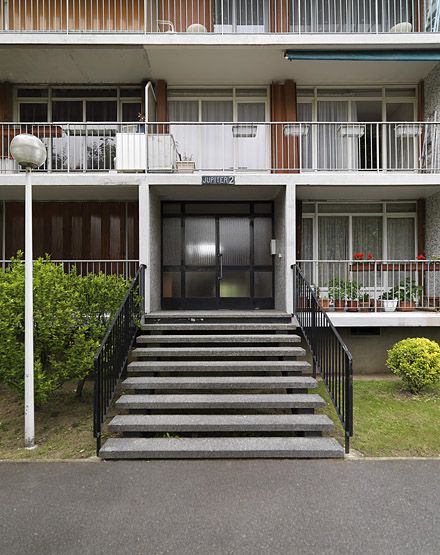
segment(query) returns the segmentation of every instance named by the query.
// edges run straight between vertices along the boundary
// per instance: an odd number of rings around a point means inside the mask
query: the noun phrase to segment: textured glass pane
[[[370,216],[366,217],[353,217],[352,223],[353,227],[353,253],[364,253],[366,257],[370,254],[375,258],[378,259],[382,258],[382,228],[383,220],[381,216]]]
[[[256,203],[254,206],[254,210],[255,214],[272,214],[272,204],[270,203]]]
[[[204,298],[215,297],[216,272],[186,272],[185,276],[186,292],[186,298]]]
[[[351,213],[382,213],[382,204],[378,203],[324,203],[318,205],[318,213],[344,213],[346,214]]]
[[[225,271],[223,274],[223,278],[220,282],[220,297],[226,298],[237,297],[250,297],[250,273],[246,271]]]
[[[321,260],[346,260],[348,255],[348,224],[349,220],[347,216],[336,216],[332,217],[318,217],[318,258]]]
[[[181,205],[177,203],[165,203],[163,206],[163,213],[166,214],[176,214],[181,212]]]
[[[272,297],[272,272],[255,272],[254,277],[254,290],[256,298],[268,298]]]
[[[181,296],[181,276],[180,272],[163,272],[163,298],[175,298]]]
[[[180,218],[164,218],[163,221],[163,265],[181,265],[181,222]]]
[[[240,217],[223,217],[219,219],[220,247],[220,251],[223,255],[223,265],[246,265],[250,263],[250,223],[248,218]]]
[[[189,217],[185,221],[185,262],[187,265],[204,266],[216,265],[215,248],[215,219],[206,217],[196,218]]]
[[[406,203],[387,203],[386,206],[386,211],[389,213],[400,213],[407,213],[416,212],[416,203],[408,202]]]
[[[272,257],[270,253],[270,242],[272,238],[272,220],[269,218],[264,218],[256,217],[254,220],[254,265],[270,265],[272,262]]]
[[[250,207],[249,203],[238,203],[240,204],[232,203],[219,204],[207,203],[193,203],[185,205],[185,212],[189,214],[217,214],[215,215],[224,214],[248,214],[250,211]]]

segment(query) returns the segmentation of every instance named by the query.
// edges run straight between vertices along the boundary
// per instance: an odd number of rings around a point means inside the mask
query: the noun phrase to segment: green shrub
[[[426,338],[408,338],[398,342],[388,351],[387,366],[391,369],[393,373],[401,377],[404,385],[410,392],[417,393],[426,386],[433,384],[440,380],[440,348],[439,344]]]
[[[126,293],[127,285],[123,278],[107,277],[101,274],[84,277],[78,276],[75,269],[66,274],[61,265],[52,263],[47,259],[40,259],[34,263],[34,352],[35,400],[38,405],[48,400],[52,393],[66,382],[73,379],[84,380],[93,368],[93,358],[111,319]],[[11,267],[0,273],[0,381],[22,393],[24,389],[24,265],[20,255],[11,262]]]

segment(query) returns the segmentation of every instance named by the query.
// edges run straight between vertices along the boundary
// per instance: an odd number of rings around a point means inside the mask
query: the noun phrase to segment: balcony
[[[107,0],[92,2],[85,0],[0,0],[0,32],[76,33],[136,33],[141,34],[164,33],[214,33],[223,34],[288,33],[297,34],[320,33],[431,33],[440,31],[440,8],[438,0],[364,0],[345,2],[322,0],[299,0],[295,3],[288,0],[119,0],[115,2]]]
[[[364,313],[391,312],[440,311],[440,260],[416,260],[302,260],[297,262],[305,276],[312,284],[325,311],[340,313]]]
[[[244,172],[257,173],[370,172],[440,173],[440,123],[418,122],[329,122],[325,123],[295,122],[264,123],[260,122],[188,123],[102,123],[0,123],[0,173],[14,173],[19,171],[10,155],[9,146],[13,137],[20,133],[31,133],[39,137],[48,149],[48,160],[40,171],[61,172],[87,172],[218,173]]]

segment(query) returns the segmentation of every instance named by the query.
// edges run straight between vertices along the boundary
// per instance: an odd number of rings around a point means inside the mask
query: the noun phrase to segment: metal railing
[[[353,434],[353,379],[352,356],[346,345],[319,302],[315,292],[298,265],[293,265],[293,284],[294,312],[312,355],[314,378],[318,371],[321,376],[344,429],[345,451],[348,454],[350,447],[350,439]]]
[[[339,312],[376,312],[380,311],[391,312],[398,310],[404,312],[423,309],[440,309],[440,260],[303,260],[297,262],[303,274],[311,284],[324,309]]]
[[[83,276],[91,274],[97,274],[102,273],[106,275],[113,275],[118,277],[122,277],[127,280],[133,278],[137,271],[139,266],[139,260],[63,260],[49,259],[48,262],[64,266],[63,267],[65,273],[70,273],[74,268],[79,276]],[[0,269],[4,270],[9,267],[11,260],[0,260]]]
[[[222,34],[263,33],[390,33],[439,32],[440,7],[436,0],[313,0],[225,0],[14,0],[0,0],[0,32],[91,33],[218,33]]]
[[[106,172],[111,171],[130,172],[185,173],[214,171],[227,173],[231,171],[289,173],[326,171],[331,172],[411,172],[438,173],[440,169],[440,122],[237,122],[197,123],[190,122],[130,123],[0,123],[0,173],[11,173],[19,171],[10,153],[10,142],[15,135],[26,132],[38,136],[47,147],[48,155],[46,163],[39,171],[63,172]]]
[[[141,300],[144,295],[144,274],[145,266],[141,265],[138,270],[123,301],[116,314],[94,358],[94,397],[93,420],[93,433],[96,440],[96,451],[98,456],[101,445],[102,427],[114,397],[116,388],[127,367],[129,352],[135,339],[138,329],[138,323],[141,316],[142,304]]]

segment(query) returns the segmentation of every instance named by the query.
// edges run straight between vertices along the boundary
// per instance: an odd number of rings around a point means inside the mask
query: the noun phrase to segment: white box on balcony
[[[147,135],[143,132],[133,132],[130,128],[130,132],[116,133],[116,171],[137,171],[139,172],[147,170],[147,155],[148,157],[148,171],[155,172],[171,172],[175,171],[176,159],[176,148],[173,136],[168,134],[159,134]]]
[[[365,132],[365,126],[357,124],[342,124],[338,126],[338,132],[341,136],[346,137],[360,138],[364,136]]]

